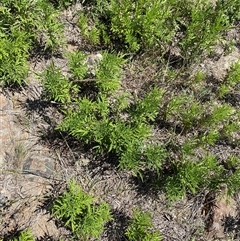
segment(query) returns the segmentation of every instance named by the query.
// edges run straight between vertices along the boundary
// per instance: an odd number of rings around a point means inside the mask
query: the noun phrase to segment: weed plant
[[[59,46],[63,44],[63,35],[62,26],[58,19],[59,12],[46,0],[29,1],[25,0],[13,1],[15,0],[2,0],[0,8],[0,38],[1,36],[0,45],[0,85],[18,84],[19,85],[26,81],[26,79],[28,72],[28,62],[29,54],[34,46],[43,44],[45,49],[49,49],[54,52]]]
[[[61,69],[56,67],[52,61],[51,63],[40,76],[41,79],[44,86],[44,94],[47,99],[62,103],[69,103],[76,94],[78,90],[77,86],[70,82],[66,77],[62,75],[61,70]]]
[[[98,31],[100,41],[101,38],[104,42],[109,43],[110,39],[120,40],[129,51],[136,51],[144,47],[163,46],[165,43],[170,41],[175,29],[170,21],[173,9],[171,9],[171,5],[162,1],[156,1],[153,3],[149,1],[138,1],[134,3],[128,0],[124,0],[120,5],[116,0],[110,2],[103,0],[97,0],[94,8],[93,15],[85,17],[81,14],[79,21],[79,26],[86,37],[91,36],[93,29],[97,27],[101,31]],[[96,24],[89,30],[86,28],[87,18],[91,17]],[[103,27],[105,23],[110,23],[107,27]],[[110,32],[110,36],[106,36],[106,31]],[[101,22],[101,18],[106,21]]]
[[[118,168],[130,171],[144,180],[143,170],[152,170],[161,178],[163,165],[168,164],[174,173],[166,178],[165,189],[169,200],[175,200],[190,193],[195,194],[203,188],[215,186],[216,190],[224,180],[230,184],[225,175],[226,171],[218,162],[215,157],[207,154],[208,147],[213,145],[222,138],[227,136],[231,140],[231,135],[239,130],[238,118],[239,114],[235,108],[225,103],[214,103],[210,100],[202,103],[200,98],[193,92],[185,92],[167,97],[169,102],[165,103],[166,90],[154,87],[142,98],[129,105],[130,94],[115,94],[120,86],[121,67],[124,62],[123,57],[103,52],[103,59],[94,66],[94,74],[89,73],[89,68],[86,63],[87,55],[78,52],[69,55],[69,64],[72,76],[68,79],[61,77],[59,69],[51,71],[56,75],[51,79],[58,80],[60,84],[50,81],[48,85],[59,89],[56,94],[48,97],[59,101],[63,98],[62,104],[69,102],[73,96],[71,87],[74,86],[75,90],[74,104],[65,112],[65,118],[56,128],[61,131],[68,132],[79,140],[92,145],[96,155],[108,152],[118,156]],[[166,121],[180,125],[182,129],[180,135],[185,136],[190,134],[192,138],[186,138],[184,142],[175,144],[178,150],[177,159],[168,160],[169,153],[166,148],[169,142],[150,144],[152,137],[152,124],[160,114]],[[83,97],[78,99],[76,92],[81,92],[81,86],[87,81],[94,82],[99,91],[94,98]],[[207,152],[199,161],[194,156],[200,147]],[[66,92],[61,90],[63,85],[62,79],[67,82]],[[45,83],[45,89],[50,89]],[[160,105],[164,107],[160,112]],[[235,68],[231,69],[229,76]]]
[[[68,56],[67,56],[69,61],[68,62],[70,71],[71,71],[72,76],[74,79],[75,80],[82,80],[87,77],[88,73],[88,69],[87,62],[86,58],[87,58],[86,54],[80,51],[76,51],[78,52],[68,54]]]
[[[65,119],[58,125],[57,129],[70,132],[74,136],[86,143],[92,143],[97,152],[97,153],[110,152],[114,152],[119,158],[119,167],[122,169],[132,170],[135,175],[140,174],[146,168],[153,169],[159,173],[161,166],[167,155],[167,154],[163,145],[152,146],[147,144],[147,138],[151,136],[151,125],[148,124],[148,120],[154,120],[157,114],[158,105],[161,100],[161,91],[154,89],[142,100],[137,102],[135,109],[132,112],[126,109],[126,114],[130,112],[128,121],[121,119],[121,113],[113,113],[109,100],[105,95],[100,94],[96,101],[91,101],[85,97],[78,101],[78,108],[67,112]],[[118,110],[122,107],[120,106],[113,106]]]
[[[33,234],[32,234],[30,229],[28,229],[26,230],[21,232],[19,237],[18,238],[14,238],[14,241],[34,241],[34,237]]]
[[[217,1],[215,7],[212,5],[214,4],[207,0],[199,0],[192,3],[191,14],[184,24],[186,31],[184,36],[179,43],[180,47],[181,45],[182,54],[187,62],[200,57],[203,52],[211,52],[213,46],[223,38],[223,34],[225,31],[230,29],[230,23],[228,15],[227,17],[225,10],[231,5],[225,4],[227,5],[222,4],[221,1]]]
[[[174,201],[183,197],[188,193],[196,194],[199,191],[204,188],[208,188],[211,184],[213,182],[218,179],[222,172],[222,168],[218,163],[216,157],[212,156],[206,156],[203,160],[195,161],[186,159],[179,163],[175,163],[174,174],[166,178],[166,192],[169,200]]]
[[[28,63],[28,56],[30,48],[30,43],[29,45],[28,39],[29,35],[25,32],[13,29],[12,30],[12,36],[8,36],[2,32],[2,37],[0,40],[0,85],[2,86],[8,84],[8,85],[15,84],[21,85],[24,82],[26,82],[26,78],[29,70]]]
[[[159,106],[164,95],[164,91],[154,87],[142,100],[138,100],[131,108],[127,100],[127,95],[119,95],[115,100],[111,99],[113,95],[120,86],[121,67],[124,63],[123,56],[119,56],[112,53],[102,52],[103,59],[96,64],[94,71],[95,75],[89,79],[89,67],[86,63],[87,56],[80,52],[76,52],[68,56],[70,69],[72,76],[68,79],[62,75],[60,69],[56,68],[53,63],[42,74],[45,94],[48,99],[64,103],[75,102],[65,113],[65,118],[57,127],[58,130],[68,132],[73,136],[82,141],[88,144],[92,144],[97,153],[112,152],[119,158],[119,168],[130,170],[136,175],[140,175],[144,169],[152,169],[159,174],[162,164],[168,155],[163,145],[159,144],[151,146],[146,142],[151,136],[151,126],[148,121],[154,121],[158,113]],[[95,83],[98,90],[98,95],[93,99],[85,97],[81,98],[77,98],[77,91],[81,92],[81,86],[89,80]],[[129,116],[126,119],[122,118],[123,115]]]
[[[230,2],[224,2],[219,0],[214,4],[208,0],[198,0],[194,2],[186,0],[180,1],[165,1],[159,0],[152,2],[148,0],[133,2],[129,0],[122,1],[121,4],[116,0],[109,1],[105,0],[98,0],[92,3],[92,12],[81,13],[79,19],[79,26],[84,36],[93,44],[106,43],[108,46],[110,42],[119,45],[128,52],[135,52],[140,50],[153,49],[161,54],[165,54],[172,45],[180,49],[180,54],[183,59],[185,64],[191,63],[197,59],[201,59],[203,52],[207,54],[211,52],[214,45],[222,40],[226,31],[230,29],[232,25],[239,17],[239,3],[234,0]]]
[[[33,241],[35,240],[33,235],[30,229],[26,229],[28,230],[21,231],[19,236],[15,238],[10,240],[11,241]],[[2,239],[1,241],[3,241]]]
[[[49,3],[50,1],[53,5],[59,9],[63,9],[68,7],[75,3],[77,1],[75,0],[49,0]]]
[[[240,83],[240,60],[239,60],[234,64],[232,65],[227,77],[224,82],[220,87],[219,92],[218,94],[220,98],[231,92],[238,83]]]
[[[64,120],[58,125],[57,129],[70,132],[74,136],[86,143],[92,143],[98,154],[99,153],[103,153],[104,151],[113,152],[119,157],[119,167],[122,169],[132,170],[135,175],[140,174],[146,168],[153,169],[159,173],[161,166],[167,155],[167,154],[163,145],[150,146],[146,142],[151,133],[151,126],[148,124],[141,121],[136,122],[129,119],[129,123],[119,117],[121,116],[111,116],[110,114],[111,110],[108,99],[104,96],[100,96],[96,101],[92,101],[86,98],[81,99],[78,103],[78,109],[68,111]],[[142,116],[143,120],[148,117],[147,112],[145,116]],[[147,107],[152,107],[150,100]],[[146,102],[146,98],[142,102]]]
[[[3,13],[0,26],[1,31],[11,33],[9,30],[10,26],[13,29],[26,32],[30,35],[29,40],[30,43],[35,43],[32,41],[36,41],[40,40],[44,41],[45,48],[55,49],[63,43],[62,38],[63,40],[62,26],[58,19],[59,12],[56,10],[54,8],[48,1],[44,0],[31,1],[23,0],[16,1],[10,0],[3,0],[1,9]]]
[[[162,239],[162,237],[159,231],[154,231],[154,226],[153,226],[151,218],[150,213],[145,213],[141,211],[138,209],[134,209],[133,218],[130,222],[126,232],[126,235],[129,241],[140,241],[138,240],[147,241],[161,241]]]
[[[108,204],[104,202],[98,204],[95,202],[95,198],[84,192],[82,190],[77,184],[74,179],[69,182],[69,186],[68,190],[58,197],[54,203],[52,210],[53,214],[64,222],[65,226],[69,227],[76,236],[81,240],[88,240],[91,238],[99,238],[104,229],[105,224],[112,219],[110,212],[110,208]]]

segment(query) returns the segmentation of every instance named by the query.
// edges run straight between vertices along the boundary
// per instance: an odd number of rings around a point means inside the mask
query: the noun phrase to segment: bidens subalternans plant
[[[133,213],[133,217],[131,221],[130,219],[129,225],[126,232],[126,235],[129,241],[161,241],[162,237],[159,231],[155,231],[152,222],[151,218],[150,213],[146,212],[146,213],[143,212],[138,209],[134,209]]]
[[[104,202],[96,203],[96,199],[88,194],[84,192],[74,179],[69,182],[69,186],[67,191],[66,191],[56,199],[53,205],[52,210],[53,215],[60,219],[64,222],[64,225],[70,228],[75,236],[76,236],[81,240],[88,240],[91,238],[99,238],[104,229],[105,224],[113,218],[110,212],[110,208],[108,204]]]

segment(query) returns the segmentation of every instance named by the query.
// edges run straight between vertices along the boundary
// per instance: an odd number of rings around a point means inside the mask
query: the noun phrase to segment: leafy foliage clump
[[[214,4],[208,0],[199,0],[194,2],[186,0],[182,1],[164,1],[158,0],[153,2],[149,0],[133,2],[129,0],[122,1],[120,5],[118,0],[109,1],[105,0],[98,0],[92,3],[92,12],[81,13],[79,17],[79,26],[83,35],[89,40],[91,44],[97,44],[104,43],[109,46],[109,43],[116,44],[129,52],[135,52],[141,50],[153,49],[161,53],[167,53],[170,44],[180,49],[180,56],[184,59],[184,63],[190,63],[197,59],[201,59],[203,53],[210,53],[215,44],[224,38],[224,33],[231,28],[232,24],[239,18],[239,3],[234,0],[226,3],[219,0]]]
[[[69,62],[69,66],[74,82],[82,83],[90,81],[90,82],[94,82],[99,91],[107,94],[109,91],[109,94],[112,93],[120,87],[120,79],[122,71],[122,66],[125,62],[124,55],[117,55],[113,53],[110,53],[106,51],[102,52],[102,54],[99,53],[95,56],[88,56],[81,51],[77,51],[77,52],[69,54],[68,55]]]
[[[147,122],[148,117],[154,118],[157,112],[153,113],[151,111],[141,112],[143,107],[149,110],[154,110],[152,109],[157,108],[156,101],[148,97],[157,93],[161,93],[162,92],[154,88],[142,101],[137,103],[136,111],[142,115],[137,119],[130,117],[127,122],[121,118],[121,113],[116,113],[115,117],[109,114],[112,112],[109,101],[106,96],[100,95],[96,101],[92,101],[86,98],[84,98],[78,101],[78,108],[67,112],[65,119],[58,125],[57,129],[64,131],[69,131],[74,136],[86,143],[92,143],[97,151],[101,153],[105,151],[109,152],[113,152],[120,158],[119,165],[120,169],[125,169],[132,170],[134,174],[141,174],[141,171],[146,168],[153,169],[158,172],[161,168],[161,164],[167,156],[164,146],[160,145],[152,146],[146,143],[147,138],[150,137],[151,126]]]
[[[232,65],[227,77],[224,82],[220,87],[219,92],[219,97],[222,97],[231,92],[238,83],[240,83],[240,60],[239,60],[234,64]]]
[[[55,66],[53,62],[51,62],[51,63],[45,70],[41,75],[41,78],[44,85],[44,94],[47,99],[62,103],[69,103],[76,93],[77,93],[78,89],[76,85],[69,81],[66,77],[62,75],[61,70]]]
[[[14,241],[33,241],[34,239],[34,237],[30,230],[31,229],[28,229],[26,230],[22,232],[21,232],[19,237],[14,239]]]
[[[219,166],[218,162],[214,156],[207,156],[202,160],[197,161],[189,160],[185,160],[180,163],[176,163],[174,173],[174,175],[167,177],[166,182],[166,189],[167,195],[169,200],[174,200],[179,199],[186,195],[189,192],[195,194],[203,188],[209,188],[214,181],[220,181],[219,178],[221,175],[223,170],[221,166]]]
[[[158,88],[153,88],[142,100],[138,100],[131,108],[128,102],[126,94],[120,95],[112,96],[120,87],[120,78],[124,61],[123,57],[112,53],[102,52],[101,58],[89,66],[89,57],[81,52],[77,52],[68,55],[71,76],[67,78],[62,75],[60,69],[56,68],[53,63],[43,72],[42,77],[45,91],[47,99],[57,101],[63,103],[72,103],[65,112],[65,118],[56,128],[61,131],[68,132],[79,140],[92,145],[97,153],[112,152],[119,158],[119,168],[130,170],[136,175],[140,174],[145,169],[152,169],[159,173],[162,163],[166,159],[167,154],[163,145],[159,144],[151,146],[147,142],[151,135],[151,126],[149,122],[154,120],[158,114],[158,109],[165,92]],[[98,92],[94,98],[89,98],[85,96],[78,98],[78,92],[81,93],[81,89],[87,81],[91,81],[97,88]]]
[[[71,180],[69,183],[69,190],[64,192],[62,195],[57,198],[53,205],[52,211],[54,215],[60,219],[64,222],[65,226],[69,227],[76,236],[84,240],[88,240],[91,238],[99,238],[104,229],[105,224],[112,219],[109,206],[106,202],[101,202],[99,205],[95,203],[95,199],[91,196],[83,191],[77,184],[75,180]]]
[[[138,240],[147,241],[161,241],[162,239],[162,237],[159,231],[155,231],[153,230],[154,226],[153,226],[151,218],[150,213],[145,213],[139,210],[140,209],[135,209],[133,215],[133,219],[131,220],[126,232],[126,235],[129,241],[140,241]]]
[[[15,238],[10,240],[11,241],[33,241],[35,240],[33,235],[30,229],[26,229],[26,230],[20,232],[20,233],[17,238],[16,236]],[[3,241],[2,239],[1,241]]]
[[[20,85],[24,82],[26,82],[26,78],[29,70],[28,66],[28,62],[27,60],[30,48],[30,43],[29,45],[28,39],[29,35],[27,33],[12,29],[12,36],[8,36],[4,34],[0,40],[0,85],[12,84],[16,84]]]
[[[6,33],[11,26],[11,30],[10,34],[13,30],[17,30],[29,33],[29,42],[32,43],[35,41],[41,40],[44,41],[45,48],[55,49],[63,43],[62,40],[63,39],[62,26],[58,19],[59,11],[55,10],[52,4],[45,0],[30,1],[24,0],[15,1],[11,0],[4,0],[2,2],[1,11],[4,13],[1,17],[0,26],[0,30]]]
[[[28,62],[29,54],[35,45],[44,45],[44,50],[49,49],[53,52],[63,44],[63,37],[62,26],[58,19],[59,12],[46,0],[39,0],[35,1],[21,0],[17,1],[11,0],[2,0],[0,8],[0,38],[1,36],[0,45],[0,77],[1,79],[0,84],[5,85],[16,84],[20,85],[25,82],[28,72]]]

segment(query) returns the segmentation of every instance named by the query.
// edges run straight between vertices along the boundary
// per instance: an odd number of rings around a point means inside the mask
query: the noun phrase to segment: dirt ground
[[[29,84],[17,90],[6,89],[0,91],[0,194],[0,238],[8,240],[16,236],[20,231],[30,227],[37,240],[71,240],[71,232],[66,229],[50,215],[49,208],[53,200],[64,191],[68,180],[75,177],[86,192],[96,196],[110,204],[114,218],[108,225],[101,238],[102,241],[126,240],[124,233],[126,229],[127,222],[132,215],[133,208],[138,207],[151,213],[155,227],[161,231],[164,241],[180,241],[195,240],[199,241],[216,240],[239,240],[240,223],[239,214],[240,195],[236,195],[226,201],[225,187],[217,194],[212,194],[207,189],[195,196],[189,196],[169,206],[164,193],[154,190],[155,184],[150,172],[144,182],[134,177],[128,172],[120,171],[107,160],[112,157],[93,157],[91,150],[86,152],[85,147],[69,136],[64,136],[54,130],[55,125],[63,118],[56,108],[56,103],[50,103],[43,100],[41,83],[34,74],[29,74]],[[136,96],[140,96],[143,89],[156,79],[159,66],[152,64],[144,55],[125,66],[125,75],[122,82],[122,89],[127,90]],[[195,67],[204,71],[216,81],[221,81],[232,63],[236,62],[240,56],[239,43],[227,56],[223,55],[219,46],[217,57],[205,60],[201,65]],[[77,18],[75,13],[83,7],[77,3],[63,12],[61,18],[65,26],[65,35],[68,43],[66,49],[69,51],[84,50],[86,46],[76,25]],[[52,61],[67,74],[67,60],[61,54],[48,58],[44,54],[34,53],[30,63],[31,71],[39,73]],[[223,159],[231,153],[240,154],[239,146],[234,147],[220,142],[212,151]],[[235,96],[229,97],[236,107],[240,109],[240,87],[239,85]],[[240,29],[235,29],[229,33],[229,37],[240,43]],[[97,50],[85,51],[89,54],[96,54]],[[163,135],[167,133],[159,133]]]

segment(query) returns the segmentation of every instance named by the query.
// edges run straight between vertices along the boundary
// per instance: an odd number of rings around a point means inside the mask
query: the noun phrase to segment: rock
[[[23,229],[30,227],[37,238],[50,232],[56,235],[56,240],[58,235],[58,230],[53,221],[48,221],[50,215],[36,212],[37,207],[40,206],[39,200],[46,192],[50,188],[51,182],[51,178],[55,173],[55,160],[47,147],[38,144],[38,136],[36,136],[34,131],[37,126],[30,120],[26,128],[23,123],[19,124],[19,115],[25,115],[20,104],[19,106],[13,105],[12,101],[16,96],[7,97],[0,92],[0,215],[2,215],[0,222],[0,239],[16,228]],[[26,101],[29,96],[28,93],[25,98],[22,92],[22,101]]]
[[[239,51],[236,47],[234,50],[234,51],[227,55],[226,56],[222,55],[219,60],[215,61],[209,59],[205,61],[204,60],[203,66],[206,72],[212,75],[216,80],[221,81],[225,78],[229,69],[231,68],[232,64],[236,63],[239,59]]]
[[[86,59],[89,72],[90,73],[95,76],[95,69],[99,63],[99,62],[103,60],[103,56],[99,53],[95,54],[92,54],[87,57],[87,59]]]
[[[231,197],[228,197],[226,192],[228,188],[224,187],[223,187],[221,192],[219,196],[217,197],[214,206],[213,204],[212,213],[213,213],[212,218],[211,226],[207,229],[209,230],[208,237],[211,238],[218,238],[220,239],[225,238],[225,225],[227,218],[232,217],[230,218],[235,219],[237,215],[236,201]]]
[[[4,96],[4,94],[0,93],[0,115],[2,111],[7,111],[12,109],[13,107],[13,106],[12,102],[8,99],[6,98],[8,97]]]
[[[11,101],[5,96],[1,93],[0,94],[0,125],[1,123],[0,130],[0,147],[1,145],[0,152],[0,169],[2,169],[4,164],[4,162],[5,150],[11,140],[11,128],[12,116],[10,113],[12,110],[13,106]]]

